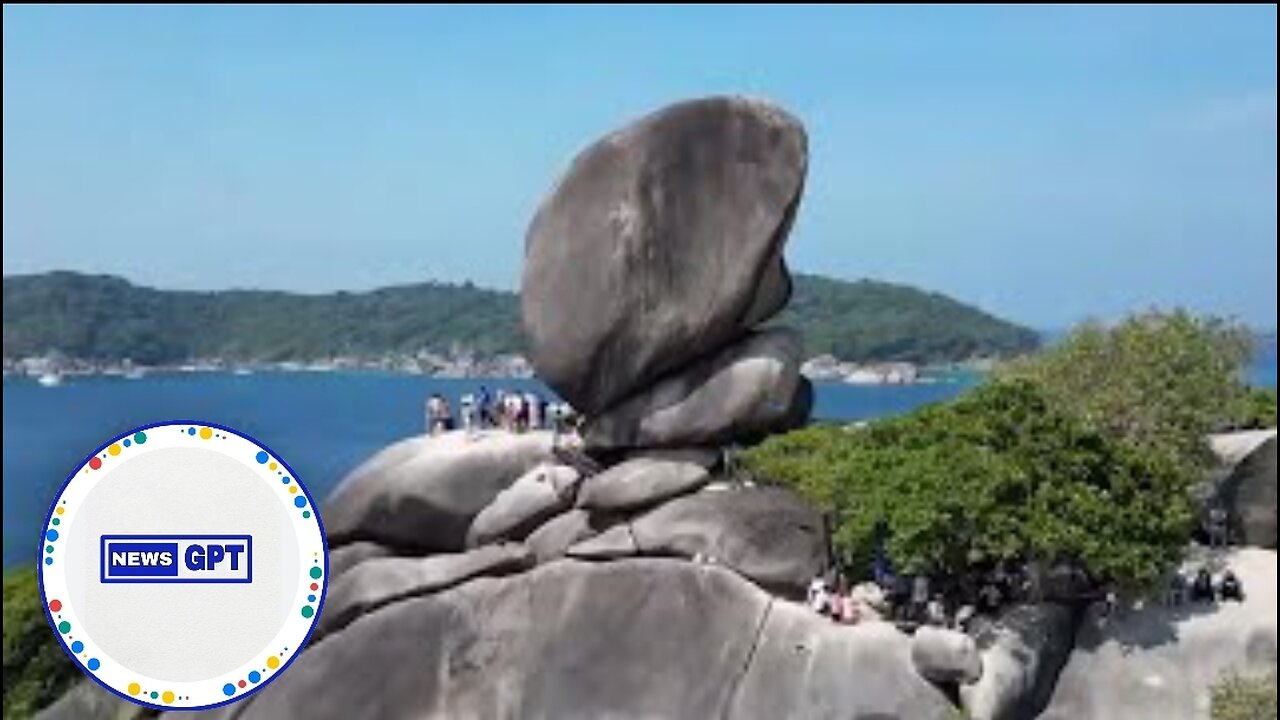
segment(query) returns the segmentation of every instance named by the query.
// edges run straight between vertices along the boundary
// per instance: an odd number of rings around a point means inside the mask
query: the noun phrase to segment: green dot
[[[140,431],[134,434],[134,442],[141,444],[145,443],[147,439],[146,433]]]
[[[312,516],[311,515],[310,511],[305,511],[301,515],[305,518],[303,519],[308,519]]]
[[[58,518],[54,518],[52,519],[52,523],[55,527],[56,526],[60,525],[60,519]]]
[[[305,618],[310,618],[313,616],[314,612],[313,608],[310,606],[304,606],[301,611],[302,616]]]
[[[158,691],[153,691],[149,694],[152,699],[156,699],[158,696]]]
[[[46,552],[51,554],[54,550],[54,546],[53,545],[50,545],[46,546]]]
[[[310,569],[310,576],[314,579],[320,578],[322,574],[322,570],[318,567],[314,567]]]
[[[67,621],[63,621],[58,624],[58,628],[60,632],[64,634],[68,633],[71,629],[71,624]]]

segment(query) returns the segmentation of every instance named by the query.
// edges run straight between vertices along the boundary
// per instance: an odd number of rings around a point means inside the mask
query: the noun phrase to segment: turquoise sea
[[[423,399],[436,391],[454,398],[486,384],[489,388],[545,388],[535,381],[507,380],[461,380],[367,372],[264,372],[246,376],[220,373],[157,374],[134,380],[115,377],[71,377],[61,386],[46,388],[24,378],[3,381],[3,565],[26,562],[38,554],[40,524],[53,495],[79,460],[108,439],[137,426],[165,420],[207,420],[240,429],[264,443],[289,462],[312,493],[324,498],[345,474],[384,445],[423,431]],[[821,419],[852,421],[895,414],[956,395],[977,381],[974,375],[956,374],[940,377],[934,383],[903,386],[858,386],[839,383],[818,383],[814,416]],[[1274,347],[1251,372],[1253,381],[1274,386],[1277,378]]]

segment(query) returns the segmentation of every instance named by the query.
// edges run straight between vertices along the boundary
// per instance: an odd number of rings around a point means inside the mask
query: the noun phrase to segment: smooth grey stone
[[[674,499],[630,521],[631,532],[642,554],[701,557],[734,570],[769,591],[791,597],[803,597],[811,581],[830,567],[821,514],[786,489],[770,487],[751,487],[699,492]]]
[[[697,490],[709,481],[710,475],[702,465],[685,461],[642,457],[624,461],[599,474],[585,479],[579,489],[576,506],[586,509],[606,511],[631,510],[653,505],[668,499]]]
[[[584,445],[589,452],[644,447],[714,446],[737,441],[748,442],[804,424],[811,404],[811,389],[799,373],[803,344],[797,332],[782,327],[751,334],[714,355],[665,378],[598,416],[589,418],[584,433]]]
[[[369,560],[357,566],[333,583],[329,588],[316,635],[331,633],[344,627],[361,615],[405,598],[432,593],[453,586],[480,575],[500,575],[527,569],[534,564],[533,554],[523,544],[501,544],[482,547],[464,553],[435,555],[424,558],[386,558]]]
[[[982,676],[976,683],[960,687],[961,704],[970,720],[1018,720],[1037,717],[1047,704],[1062,668],[1074,649],[1076,632],[1083,613],[1067,604],[1045,603],[1016,606],[1006,611],[992,624],[978,632],[976,638],[982,657]]]
[[[918,628],[912,637],[911,646],[911,659],[918,673],[929,681],[942,684],[974,683],[982,676],[983,668],[981,657],[974,639],[959,631],[925,625]]]
[[[544,521],[573,504],[580,475],[577,470],[564,465],[544,464],[535,467],[520,477],[509,487],[500,492],[497,497],[475,517],[468,532],[467,543],[470,548],[504,539],[520,540]]]

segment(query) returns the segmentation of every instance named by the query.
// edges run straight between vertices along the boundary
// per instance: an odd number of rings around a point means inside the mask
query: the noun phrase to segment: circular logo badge
[[[201,709],[236,701],[263,687],[283,671],[306,642],[318,620],[326,588],[328,564],[323,528],[313,499],[286,462],[261,443],[232,429],[211,423],[171,422],[142,427],[113,439],[84,459],[63,485],[46,518],[40,546],[40,581],[47,614],[61,645],[88,675],[112,692],[140,704],[159,709]]]

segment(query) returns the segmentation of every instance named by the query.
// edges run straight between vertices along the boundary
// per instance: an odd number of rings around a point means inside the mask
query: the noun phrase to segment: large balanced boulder
[[[960,698],[967,717],[973,720],[1019,720],[1037,717],[1048,702],[1060,672],[1073,650],[1081,613],[1077,608],[1065,604],[1043,603],[1032,605],[1018,605],[1003,613],[997,620],[978,631],[976,639],[982,657],[982,676],[974,683],[960,688]]]
[[[799,202],[807,168],[807,139],[800,121],[774,106],[757,100],[719,97],[681,103],[662,110],[599,140],[578,155],[537,212],[528,231],[521,293],[523,325],[532,362],[540,377],[580,411],[593,415],[634,393],[662,375],[723,346],[783,307],[789,298],[790,282],[780,253]]]
[[[768,590],[790,596],[802,596],[810,582],[829,567],[822,517],[818,512],[789,491],[779,488],[755,487],[705,491],[675,499],[633,520],[629,525],[639,552],[650,555],[701,556],[730,568]]]
[[[907,638],[888,625],[849,628],[836,625],[800,606],[776,600],[736,575],[719,568],[666,559],[635,559],[599,564],[558,560],[527,573],[499,578],[481,578],[434,595],[408,598],[377,609],[310,647],[294,661],[289,672],[238,705],[240,720],[385,718],[731,718],[773,720],[784,717],[832,717],[925,720],[949,718],[954,710],[941,694],[911,670]]]
[[[595,451],[634,447],[708,445],[747,441],[797,427],[807,420],[812,392],[799,373],[803,343],[798,333],[783,327],[754,333],[675,374],[669,376],[600,415],[590,418],[583,435],[586,448]]]
[[[511,486],[504,490],[476,516],[468,532],[467,543],[472,547],[504,539],[520,540],[544,521],[573,504],[580,475],[576,469],[563,465],[545,464],[537,466],[517,479]]]
[[[1222,483],[1219,489],[1219,497],[1228,511],[1236,540],[1239,544],[1273,549],[1277,548],[1277,438],[1273,435],[1245,457]]]
[[[1229,672],[1260,673],[1275,668],[1277,632],[1276,553],[1268,550],[1246,549],[1228,553],[1219,559],[1241,578],[1246,598],[1243,603],[1194,604],[1171,607],[1149,604],[1144,607],[1126,607],[1107,620],[1094,612],[1085,618],[1076,640],[1076,648],[1062,670],[1049,705],[1040,718],[1044,720],[1192,720],[1208,719],[1210,688]]]
[[[323,514],[329,544],[335,547],[360,540],[372,541],[402,552],[454,552],[464,549],[467,531],[475,516],[520,476],[538,464],[552,460],[552,440],[550,432],[515,434],[488,430],[471,437],[462,432],[412,438],[394,444],[364,463],[343,480],[328,500]]]
[[[578,507],[600,511],[619,511],[643,508],[698,489],[710,481],[710,475],[702,463],[659,457],[636,457],[613,466],[583,481],[576,500]]]

